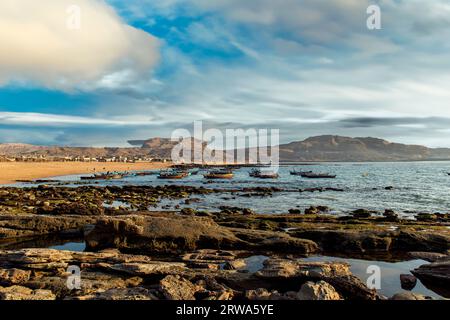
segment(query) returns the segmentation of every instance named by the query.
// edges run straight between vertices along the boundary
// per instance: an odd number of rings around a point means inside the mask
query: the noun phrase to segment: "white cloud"
[[[145,126],[150,124],[150,119],[141,118],[141,120],[131,119],[123,119],[119,120],[113,119],[107,119],[87,117],[73,116],[53,114],[34,113],[24,112],[0,112],[0,124],[5,125],[15,125],[38,126],[52,127],[55,126],[129,126]]]
[[[2,49],[0,51],[0,86],[11,82],[32,83],[51,88],[67,90],[102,86],[100,80],[107,78],[109,74],[118,74],[125,70],[134,74],[133,81],[141,74],[147,74],[158,59],[158,40],[145,32],[132,27],[123,22],[110,6],[99,0],[1,0],[0,5],[0,41]],[[68,29],[67,22],[73,13],[66,11],[71,5],[77,5],[81,10],[80,29]]]

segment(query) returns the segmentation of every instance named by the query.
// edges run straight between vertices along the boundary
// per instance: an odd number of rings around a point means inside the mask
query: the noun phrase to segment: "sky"
[[[203,120],[205,128],[257,128],[280,129],[280,142],[302,140],[310,136],[332,134],[356,137],[380,137],[391,141],[437,147],[450,147],[450,4],[447,0],[130,0],[1,0],[0,8],[0,143],[27,143],[44,145],[95,146],[127,146],[127,140],[167,137],[177,128],[192,128],[193,121]],[[381,30],[367,29],[367,7],[377,4],[381,10]]]

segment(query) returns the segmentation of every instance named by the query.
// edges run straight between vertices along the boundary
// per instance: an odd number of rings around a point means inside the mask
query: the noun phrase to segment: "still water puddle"
[[[386,297],[390,297],[397,293],[406,291],[401,288],[400,275],[403,274],[411,274],[410,271],[429,262],[420,259],[397,262],[373,261],[369,260],[345,258],[328,256],[310,256],[312,257],[302,258],[298,260],[313,262],[344,262],[349,264],[351,272],[365,283],[372,274],[367,272],[369,266],[378,266],[381,271],[381,288],[377,291]],[[270,257],[258,255],[245,258],[247,265],[244,270],[253,273],[263,269],[263,263]],[[420,294],[438,299],[442,299],[443,297],[427,288],[417,279],[417,284],[411,292]]]
[[[50,246],[49,249],[53,249],[58,250],[67,251],[84,252],[86,248],[86,244],[83,242],[70,242],[60,245]]]

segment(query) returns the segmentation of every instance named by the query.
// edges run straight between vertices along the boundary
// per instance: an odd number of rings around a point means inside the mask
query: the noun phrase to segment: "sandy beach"
[[[60,176],[79,174],[90,174],[95,172],[118,171],[151,170],[154,169],[160,169],[169,167],[171,163],[103,163],[63,162],[45,162],[41,163],[21,162],[0,162],[0,184],[11,184],[18,180],[28,180],[41,179]]]

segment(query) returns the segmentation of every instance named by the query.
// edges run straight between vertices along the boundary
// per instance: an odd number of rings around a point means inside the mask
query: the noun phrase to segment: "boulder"
[[[83,227],[88,224],[95,222],[96,218],[76,216],[50,216],[28,215],[0,215],[0,239],[10,239],[55,234],[70,230],[82,236]]]
[[[130,216],[126,218],[110,218],[99,221],[91,232],[86,235],[87,249],[95,250],[106,248],[116,248],[132,252],[140,252],[149,254],[183,252],[201,249],[227,249],[260,250],[287,252],[293,252],[301,254],[316,252],[319,247],[312,241],[295,238],[280,232],[230,228],[220,226],[210,218],[204,217],[169,215],[152,215],[148,216]]]
[[[309,281],[302,285],[300,290],[297,295],[298,300],[341,300],[339,293],[335,289],[335,288],[328,283],[324,281],[320,281],[316,283]]]
[[[439,234],[431,232],[421,232],[403,231],[398,232],[394,232],[392,236],[393,242],[391,248],[392,250],[403,251],[415,251],[438,252],[444,252],[450,249],[450,236],[445,234]]]
[[[411,271],[426,287],[447,298],[450,298],[450,261],[446,261],[442,262],[437,262],[423,265]]]
[[[168,276],[160,281],[159,289],[165,298],[169,300],[196,300],[194,295],[198,289],[196,286],[189,281],[179,276]]]
[[[322,250],[332,252],[355,252],[362,253],[369,252],[410,251],[414,250],[429,251],[447,251],[450,247],[450,236],[443,234],[438,234],[430,232],[424,233],[405,231],[360,230],[328,230],[303,230],[290,232],[290,235],[304,239],[309,239],[319,244]]]
[[[29,280],[31,273],[31,271],[27,270],[23,270],[14,268],[10,269],[6,269],[0,268],[0,285],[15,285],[23,283]]]
[[[264,262],[264,268],[255,274],[257,277],[277,283],[279,287],[287,288],[291,291],[298,290],[295,286],[296,283],[303,283],[309,281],[324,281],[334,287],[341,297],[346,299],[367,300],[375,300],[380,298],[375,290],[370,289],[358,278],[351,273],[348,264],[337,262],[310,262],[282,259],[269,259]]]
[[[148,216],[129,216],[126,218],[111,218],[100,220],[95,227],[86,237],[87,247],[92,250],[96,250],[106,248],[116,248],[126,250],[130,252],[150,253],[171,253],[181,251],[187,251],[205,248],[225,248],[237,246],[242,242],[226,229],[219,226],[212,219],[205,217],[199,217],[168,215],[152,215]]]
[[[389,251],[392,241],[389,233],[380,231],[364,231],[342,230],[309,230],[305,231],[294,231],[290,233],[290,235],[304,239],[309,239],[319,244],[322,250],[332,252],[354,252],[363,253],[369,251],[379,251],[384,252]]]
[[[399,222],[400,220],[398,214],[394,211],[390,209],[386,209],[384,213],[383,214],[383,219],[384,221],[393,222]]]
[[[417,283],[417,279],[414,275],[406,274],[401,274],[400,277],[401,285],[402,289],[410,291],[415,287]]]
[[[52,292],[48,290],[34,290],[21,286],[12,286],[7,288],[0,287],[0,300],[55,300],[56,296]]]
[[[352,216],[355,218],[362,219],[370,218],[372,214],[372,212],[366,209],[358,209],[352,212]]]
[[[272,300],[273,293],[264,288],[259,288],[255,290],[247,290],[244,295],[247,300],[257,301],[260,300]]]
[[[238,249],[251,250],[271,251],[276,252],[288,252],[300,254],[316,253],[319,249],[318,245],[314,242],[310,240],[301,239],[293,237],[291,235],[284,233],[269,231],[256,230],[232,228],[228,228],[235,236],[243,241],[243,242]]]

